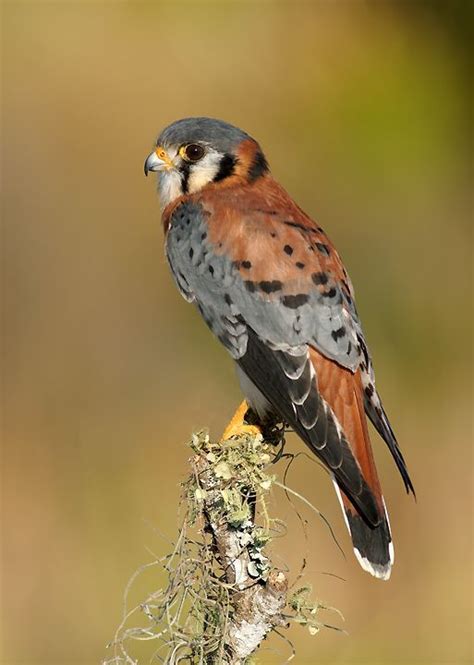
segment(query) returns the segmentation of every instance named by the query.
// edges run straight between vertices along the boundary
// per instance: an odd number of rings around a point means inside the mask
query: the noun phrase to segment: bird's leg
[[[225,430],[221,438],[222,442],[234,436],[240,436],[243,434],[248,434],[254,436],[261,435],[261,428],[255,425],[250,425],[246,423],[245,417],[249,408],[248,403],[244,400],[239,406]]]

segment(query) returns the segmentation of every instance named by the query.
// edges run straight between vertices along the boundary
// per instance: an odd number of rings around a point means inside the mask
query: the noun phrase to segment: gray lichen
[[[193,452],[190,462],[191,472],[183,485],[183,517],[173,552],[149,564],[135,574],[127,589],[144,568],[155,566],[162,568],[167,576],[167,584],[153,592],[137,607],[127,610],[111,644],[115,656],[104,661],[102,665],[139,665],[139,661],[130,654],[135,641],[148,641],[154,644],[154,653],[145,660],[173,665],[179,663],[241,665],[248,664],[252,655],[271,631],[286,626],[292,621],[307,626],[312,635],[323,625],[315,617],[322,605],[311,600],[309,586],[288,595],[287,575],[272,564],[268,548],[275,535],[281,535],[281,521],[270,517],[268,507],[270,490],[277,484],[272,463],[276,455],[274,446],[264,441],[260,435],[248,434],[213,443],[206,431],[193,435],[190,445]],[[129,626],[138,615],[145,626]]]

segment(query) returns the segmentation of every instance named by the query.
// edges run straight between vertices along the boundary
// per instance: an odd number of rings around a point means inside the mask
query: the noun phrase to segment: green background
[[[167,552],[176,532],[179,485],[187,471],[185,443],[193,429],[208,425],[217,437],[240,399],[232,361],[175,289],[163,257],[159,207],[153,182],[143,177],[143,163],[160,128],[189,114],[217,116],[244,128],[261,142],[275,174],[301,206],[321,223],[336,244],[352,277],[381,392],[417,488],[418,503],[407,497],[383,443],[373,438],[395,538],[396,562],[391,582],[382,584],[361,571],[354,559],[330,481],[318,467],[299,457],[288,482],[326,514],[347,554],[345,562],[322,524],[311,513],[308,544],[287,501],[277,497],[277,515],[290,522],[290,536],[278,543],[277,552],[295,577],[304,555],[308,560],[305,579],[313,584],[315,595],[344,612],[349,637],[328,630],[314,637],[295,626],[289,635],[297,647],[296,663],[379,664],[457,664],[471,662],[472,518],[471,398],[471,312],[468,86],[468,2],[344,2],[171,2],[3,2],[3,241],[4,375],[2,581],[3,664],[92,664],[100,661],[120,619],[123,588],[137,566]],[[278,663],[290,654],[284,642],[272,638],[261,662]],[[162,578],[149,576],[137,596],[160,585]],[[303,444],[290,436],[289,449],[302,452]],[[136,653],[152,655],[149,645]]]

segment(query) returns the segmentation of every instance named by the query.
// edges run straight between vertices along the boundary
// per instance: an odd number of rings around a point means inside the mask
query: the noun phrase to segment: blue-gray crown
[[[248,134],[234,126],[221,120],[204,117],[192,117],[179,120],[166,127],[161,133],[157,140],[157,144],[165,148],[173,146],[196,142],[202,142],[210,144],[221,152],[226,153],[233,152],[236,146],[244,140],[251,138]]]

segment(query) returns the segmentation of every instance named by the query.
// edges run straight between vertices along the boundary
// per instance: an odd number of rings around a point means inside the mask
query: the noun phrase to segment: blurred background
[[[344,612],[349,637],[328,630],[313,638],[301,627],[289,632],[297,648],[297,663],[365,664],[459,664],[472,662],[472,613],[471,301],[468,76],[469,2],[188,2],[3,2],[3,333],[2,664],[46,665],[99,663],[120,619],[123,590],[134,569],[167,551],[176,534],[179,485],[186,475],[190,432],[206,425],[218,437],[240,398],[231,360],[176,291],[163,257],[159,207],[153,179],[143,177],[143,163],[160,128],[185,115],[211,115],[240,126],[260,140],[276,176],[305,210],[320,222],[340,250],[355,284],[359,309],[377,370],[378,384],[408,463],[419,501],[407,497],[386,448],[373,436],[395,540],[396,564],[389,584],[371,579],[355,562],[331,484],[321,470],[301,457],[293,466],[287,482],[325,512],[347,555],[344,561],[321,521],[302,510],[310,522],[308,545],[286,500],[276,497],[278,516],[289,521],[292,536],[278,542],[278,554],[295,576],[307,550],[305,581],[311,582],[316,596]],[[279,663],[290,654],[284,642],[272,639],[260,662]],[[161,576],[147,577],[145,591],[160,586]],[[290,437],[288,449],[302,452],[303,444]],[[153,650],[139,650],[141,664]]]

